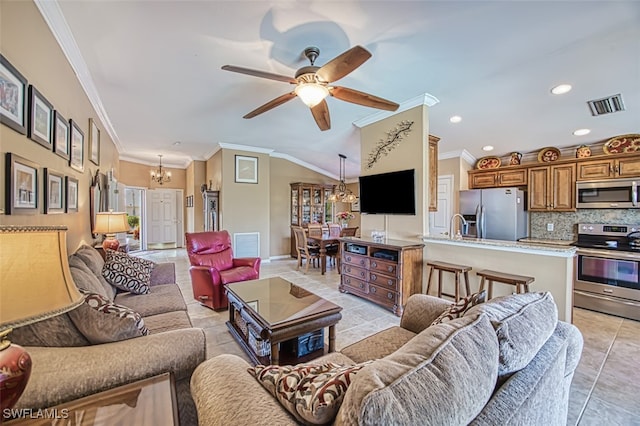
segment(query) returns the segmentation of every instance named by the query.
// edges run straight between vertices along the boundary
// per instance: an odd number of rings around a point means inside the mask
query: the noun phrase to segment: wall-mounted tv
[[[360,193],[360,212],[370,214],[387,214],[416,215],[415,188],[415,169],[406,170],[359,177]]]

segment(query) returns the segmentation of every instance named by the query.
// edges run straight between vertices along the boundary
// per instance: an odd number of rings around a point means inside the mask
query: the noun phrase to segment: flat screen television
[[[415,178],[415,169],[406,170],[359,177],[360,193],[360,209],[361,213],[372,214],[385,214],[416,215]]]

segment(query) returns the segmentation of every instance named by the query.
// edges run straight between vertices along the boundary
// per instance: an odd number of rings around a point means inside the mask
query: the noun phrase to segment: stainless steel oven
[[[637,231],[640,226],[621,225],[579,224],[578,241],[574,244],[578,247],[575,266],[574,297],[574,306],[585,308],[636,320],[640,320],[640,251],[633,245],[629,245],[630,239],[627,235]]]

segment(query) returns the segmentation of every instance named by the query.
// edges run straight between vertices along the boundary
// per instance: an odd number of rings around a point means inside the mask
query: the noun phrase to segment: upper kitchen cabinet
[[[429,178],[428,207],[429,211],[437,211],[437,205],[438,199],[437,195],[438,185],[438,143],[440,139],[438,136],[429,135],[429,148],[428,152],[429,158]]]
[[[555,165],[528,168],[528,199],[529,203],[528,207],[529,211],[575,211],[576,163]]]
[[[470,189],[492,188],[499,187],[508,187],[527,186],[527,169],[523,167],[519,168],[498,170],[477,170],[469,171],[469,185]]]
[[[604,159],[581,162],[577,164],[577,181],[604,179],[627,177],[636,177],[640,176],[640,156],[634,156],[634,157],[614,159]]]

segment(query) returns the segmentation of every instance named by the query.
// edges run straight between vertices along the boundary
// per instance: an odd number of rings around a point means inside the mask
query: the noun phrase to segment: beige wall
[[[223,162],[222,150],[219,150],[206,161],[206,182],[204,182],[210,190],[220,190],[222,187],[222,160]]]
[[[157,165],[153,166],[120,160],[120,168],[119,181],[127,186],[140,187],[152,189],[186,189],[186,170],[183,169],[163,167],[167,172],[171,172],[171,181],[161,184],[151,180],[151,171],[157,169]]]
[[[93,244],[90,227],[89,192],[91,177],[98,169],[103,173],[113,169],[115,177],[119,176],[118,152],[112,140],[97,116],[66,58],[35,5],[30,1],[0,1],[0,51],[49,102],[67,119],[72,119],[78,123],[85,135],[85,150],[84,173],[69,168],[68,161],[8,127],[0,124],[0,150],[4,156],[0,162],[0,208],[5,209],[5,153],[10,152],[38,163],[40,172],[38,186],[40,192],[38,200],[39,210],[38,215],[0,215],[0,223],[4,225],[63,225],[69,228],[67,235],[67,250],[72,253],[82,243]],[[58,214],[44,214],[42,169],[46,167],[79,180],[79,209],[78,213]],[[96,165],[87,160],[89,118],[94,118],[100,130],[101,144],[100,165]]]
[[[424,106],[419,106],[361,128],[361,175],[369,175],[401,170],[416,169],[416,215],[361,215],[361,235],[370,235],[372,230],[386,230],[388,238],[413,239],[428,232],[428,209],[425,195],[428,190],[428,108]],[[385,140],[388,132],[397,127],[398,123],[404,120],[413,121],[414,123],[409,134],[403,138],[401,142],[385,156],[381,157],[370,170],[366,167],[369,154],[380,140]],[[389,198],[389,202],[393,204],[393,194],[380,194]]]
[[[450,175],[453,176],[453,197],[452,201],[453,213],[459,212],[459,191],[468,189],[468,176],[467,171],[473,167],[460,157],[456,157],[438,161],[438,176]]]
[[[206,181],[206,162],[202,161],[192,161],[186,169],[186,182],[185,197],[193,196],[193,207],[185,207],[185,232],[200,232],[204,231],[204,225],[203,202],[201,187]]]

